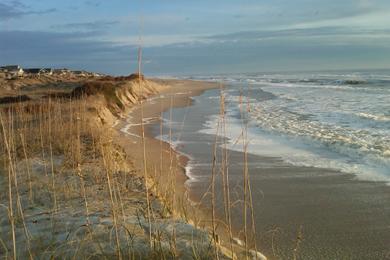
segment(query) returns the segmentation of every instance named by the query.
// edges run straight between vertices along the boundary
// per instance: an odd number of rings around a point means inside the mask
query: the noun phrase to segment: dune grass
[[[0,144],[0,154],[1,214],[6,213],[0,220],[0,257],[17,259],[24,258],[87,258],[91,257],[127,259],[168,259],[179,258],[183,253],[183,238],[176,233],[177,226],[190,228],[179,220],[164,217],[162,201],[168,202],[168,207],[172,209],[176,203],[175,185],[176,171],[170,172],[171,186],[168,199],[157,201],[149,196],[151,172],[146,171],[148,162],[145,155],[144,166],[144,175],[140,177],[136,175],[126,155],[118,145],[113,142],[113,132],[110,125],[104,125],[97,114],[100,108],[95,106],[96,100],[102,97],[109,108],[110,101],[116,104],[115,109],[119,108],[118,102],[122,102],[116,93],[117,88],[100,82],[95,84],[89,84],[82,90],[73,91],[70,95],[54,95],[48,94],[46,98],[14,103],[0,108]],[[209,259],[211,252],[219,252],[217,244],[211,245],[206,231],[195,236],[196,228],[187,232],[195,232],[189,243],[189,254],[195,259]],[[143,139],[145,139],[145,129],[143,128]],[[145,93],[140,93],[141,101]],[[171,161],[175,155],[171,153]],[[144,145],[145,153],[148,147]],[[149,247],[145,248],[145,242]]]

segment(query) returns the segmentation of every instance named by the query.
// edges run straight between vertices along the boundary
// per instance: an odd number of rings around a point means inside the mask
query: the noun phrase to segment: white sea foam
[[[127,135],[139,138],[141,138],[142,137],[138,135],[131,131],[131,128],[136,126],[140,126],[142,124],[140,123],[133,123],[134,119],[131,115],[131,112],[127,117],[127,123],[124,127],[119,130]],[[146,125],[150,124],[161,118],[159,117],[150,117],[148,118],[143,118],[143,124]]]
[[[227,114],[229,120],[229,133],[227,137],[231,139],[230,149],[241,150],[243,145],[236,141],[241,132],[241,120],[235,119],[243,114],[249,122],[249,152],[260,155],[282,157],[286,162],[296,165],[336,169],[344,172],[355,173],[358,178],[366,180],[390,181],[390,75],[381,72],[375,73],[369,72],[355,73],[346,73],[260,74],[215,75],[211,77],[196,77],[201,80],[221,81],[230,84],[225,91]],[[211,116],[201,132],[211,134],[216,134],[217,116]],[[209,95],[208,100],[219,100],[219,95]]]
[[[125,127],[123,127],[120,131],[129,136],[132,136],[137,138],[141,138],[140,136],[131,132],[130,129],[133,125],[131,124],[126,124]]]
[[[362,180],[390,182],[390,177],[386,176],[385,172],[381,172],[382,168],[374,165],[367,165],[358,161],[352,163],[349,157],[341,157],[337,158],[328,153],[323,153],[319,150],[308,149],[307,145],[302,145],[298,139],[295,143],[282,138],[279,136],[273,137],[269,135],[260,133],[254,128],[249,128],[247,134],[247,152],[261,156],[280,157],[287,163],[298,166],[314,167],[338,170],[342,172],[356,174],[357,178]],[[228,127],[228,133],[223,137],[227,137],[230,141],[228,148],[232,150],[243,152],[244,148],[244,144],[242,138],[242,133],[244,130],[240,121],[236,119],[229,118],[227,121]],[[204,125],[204,128],[199,132],[207,134],[217,134],[217,127],[218,115],[212,115]]]
[[[184,166],[186,176],[189,178],[186,183],[197,182],[199,178],[199,177],[193,174],[193,170],[196,165],[194,163],[194,158],[190,155],[185,153],[179,149],[181,145],[189,143],[181,140],[176,140],[168,135],[159,135],[154,138],[164,141],[162,142],[164,142],[168,143],[171,147],[173,149],[179,154],[186,157],[188,161],[185,167]]]
[[[367,113],[358,113],[357,115],[363,118],[376,120],[377,121],[389,122],[390,120],[390,116],[382,115],[378,115]],[[389,101],[390,103],[390,100]]]
[[[356,173],[359,178],[370,180],[390,181],[390,130],[389,125],[377,125],[380,123],[388,123],[390,118],[379,111],[389,111],[390,90],[377,85],[360,87],[344,84],[314,84],[306,78],[307,83],[303,82],[273,82],[269,79],[250,80],[246,82],[259,83],[259,86],[250,89],[250,98],[242,97],[239,91],[232,88],[227,92],[226,99],[229,103],[229,111],[239,111],[241,105],[239,103],[244,100],[250,104],[250,125],[254,129],[258,128],[270,133],[275,138],[266,139],[254,131],[251,137],[249,152],[269,156],[280,156],[287,162],[297,165],[331,168],[351,173]],[[215,134],[216,117],[211,117],[202,132],[211,134]],[[264,97],[263,92],[256,96],[257,89],[271,93],[275,96],[262,100]],[[236,137],[240,135],[241,127],[236,127],[229,125],[228,129],[235,133]],[[233,136],[227,136],[232,140],[238,138]],[[364,79],[360,84],[368,84]],[[241,149],[234,146],[230,149]],[[309,145],[295,145],[300,143]],[[363,118],[360,121],[356,116]],[[341,95],[339,90],[344,91]]]
[[[173,95],[187,95],[191,93],[191,91],[186,91],[188,92],[178,92]]]

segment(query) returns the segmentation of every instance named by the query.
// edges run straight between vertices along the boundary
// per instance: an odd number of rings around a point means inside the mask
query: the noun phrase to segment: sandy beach
[[[0,5],[0,195],[0,259],[61,259],[242,260],[390,260],[390,37],[389,28],[390,0],[322,1],[318,0],[234,1],[111,1],[98,0],[65,1],[1,0]]]
[[[167,197],[175,201],[173,209],[168,210],[174,217],[181,218],[197,227],[205,228],[211,231],[211,213],[210,208],[206,209],[202,203],[192,195],[191,191],[187,185],[189,178],[186,174],[186,168],[189,158],[184,154],[180,153],[172,147],[166,142],[156,139],[155,126],[158,125],[161,131],[161,122],[160,118],[162,114],[172,108],[183,108],[191,106],[193,101],[191,97],[197,96],[208,90],[219,88],[219,84],[215,83],[181,80],[153,80],[161,84],[167,84],[168,87],[156,95],[151,97],[142,104],[135,107],[128,112],[128,117],[118,122],[115,126],[117,133],[115,141],[121,145],[135,166],[139,175],[144,175],[143,150],[141,118],[143,112],[145,135],[146,158],[147,164],[147,173],[150,177],[150,186],[151,195],[154,195],[164,202],[163,205],[168,205],[173,204]],[[230,248],[227,230],[224,228],[217,228],[217,234],[222,248]],[[244,254],[243,247],[235,243],[233,246],[235,254],[240,255]],[[203,188],[210,185],[208,183],[203,183]]]
[[[357,181],[353,175],[327,169],[293,166],[284,162],[279,158],[249,155],[248,159],[256,224],[256,241],[258,249],[271,259],[286,259],[293,258],[294,253],[305,259],[354,259],[362,256],[366,259],[383,259],[388,253],[387,241],[390,241],[389,220],[390,208],[388,204],[390,197],[390,188],[382,183],[375,182]],[[198,224],[210,226],[209,222],[201,221],[210,217],[210,199],[204,195],[209,187],[214,136],[196,133],[202,126],[202,116],[197,109],[191,107],[192,101],[189,97],[199,95],[206,90],[218,87],[216,84],[185,81],[163,81],[173,86],[161,93],[161,97],[151,98],[143,104],[143,115],[147,122],[145,126],[148,174],[153,175],[158,187],[158,192],[163,193],[171,187],[169,172],[175,172],[176,204],[175,208],[179,214]],[[124,145],[127,152],[134,159],[141,174],[143,165],[142,154],[142,133],[140,125],[141,108],[137,107],[129,113],[130,122],[122,121],[115,127],[120,131],[126,127],[128,134],[123,134],[118,137]],[[185,128],[178,126],[172,131],[180,130],[181,137],[185,142],[177,148],[178,154],[166,143],[153,138],[161,132],[160,114],[174,106],[173,122],[185,122]],[[229,157],[229,170],[233,202],[243,198],[239,191],[242,185],[243,152],[228,151]],[[231,207],[235,236],[242,238],[243,223],[241,206]],[[197,181],[189,181],[184,171],[188,158],[183,153],[203,163],[192,168],[191,174],[197,176]],[[223,220],[223,211],[221,190],[217,190],[219,201],[217,211],[219,218]],[[198,202],[202,199],[201,210],[188,207],[187,195],[193,201]],[[223,154],[222,149],[218,147],[218,153]],[[168,128],[162,129],[167,135]],[[219,228],[222,235],[225,229]],[[222,181],[217,179],[217,186]]]
[[[26,104],[18,101],[18,96],[6,96],[4,100],[10,103],[3,103],[0,112],[1,142],[5,144],[0,150],[2,158],[0,166],[1,211],[0,218],[0,239],[2,243],[0,257],[8,258],[12,255],[15,259],[36,258],[79,258],[157,259],[170,258],[193,259],[194,255],[209,258],[218,253],[221,259],[228,259],[225,249],[214,244],[208,231],[200,229],[191,224],[185,201],[184,176],[181,166],[186,164],[184,157],[176,158],[176,154],[168,146],[156,141],[144,143],[147,147],[147,172],[143,172],[143,146],[139,144],[141,132],[133,132],[130,138],[121,131],[130,122],[120,123],[120,118],[126,110],[133,110],[135,116],[142,106],[146,122],[152,121],[160,110],[138,104],[148,96],[153,104],[154,95],[160,93],[169,97],[168,108],[173,103],[169,95],[173,93],[181,95],[178,91],[184,85],[177,81],[173,87],[169,87],[162,81],[137,80],[125,78],[107,78],[102,80],[92,80],[61,89],[50,99],[46,97],[51,91],[42,92],[34,98],[28,93]],[[212,86],[194,83],[192,93],[197,93]],[[14,140],[15,149],[24,153],[10,152],[9,139]],[[37,92],[49,87],[57,87],[49,84],[37,87]],[[161,150],[164,161],[157,161]],[[15,122],[19,130],[8,126]],[[20,88],[18,94],[23,95],[25,90]],[[36,142],[36,136],[41,136],[40,142]],[[42,114],[37,120],[37,110]],[[113,129],[114,125],[118,126],[118,132]],[[183,101],[185,106],[190,100]],[[172,194],[172,200],[166,200]]]
[[[125,119],[120,121],[115,127],[120,134],[117,136],[118,140],[134,162],[141,175],[144,167],[143,158],[143,149],[141,120],[143,112],[145,131],[145,141],[147,164],[147,171],[148,175],[152,175],[158,188],[158,192],[165,193],[171,183],[167,182],[169,172],[174,172],[176,182],[174,186],[178,195],[177,201],[178,205],[174,205],[176,210],[183,206],[181,204],[183,202],[186,190],[183,184],[187,179],[184,168],[188,159],[184,156],[178,154],[165,142],[155,139],[151,132],[150,125],[155,122],[159,123],[161,114],[172,107],[183,107],[191,105],[192,100],[189,97],[200,95],[203,91],[218,87],[213,83],[208,83],[192,81],[164,80],[156,80],[161,84],[169,84],[169,87],[165,90],[147,100],[141,105],[134,107]]]
[[[183,107],[190,106],[192,102],[190,97],[199,95],[206,90],[219,87],[216,83],[212,83],[191,81],[167,80],[155,80],[161,84],[165,84],[170,85],[166,89],[148,99],[141,105],[136,106],[128,113],[128,117],[119,121],[115,128],[118,131],[117,140],[121,145],[134,163],[139,174],[144,174],[143,150],[141,118],[142,118],[141,109],[143,114],[144,122],[147,169],[147,174],[152,177],[153,187],[152,191],[161,198],[174,188],[175,197],[174,214],[181,217],[185,217],[192,216],[187,219],[196,224],[201,224],[204,218],[189,211],[194,210],[187,201],[188,197],[187,190],[184,184],[188,179],[185,173],[185,167],[188,160],[186,156],[179,154],[167,143],[154,138],[154,133],[152,133],[152,124],[160,124],[160,117],[163,112],[175,107]],[[173,177],[175,182],[172,186],[172,177]],[[174,176],[169,176],[173,173]]]
[[[215,257],[216,251],[220,252],[220,260],[230,256],[231,246],[238,259],[245,258],[245,243],[244,214],[247,214],[247,248],[259,250],[248,252],[252,256],[257,255],[261,259],[292,259],[386,259],[388,255],[390,200],[390,187],[383,182],[358,180],[356,176],[327,168],[296,166],[286,162],[282,157],[259,155],[224,146],[230,140],[214,131],[210,115],[220,115],[220,84],[200,81],[174,80],[129,80],[125,78],[109,78],[74,84],[69,88],[65,83],[61,89],[56,85],[41,85],[36,89],[20,89],[17,94],[33,98],[12,110],[22,131],[3,131],[2,140],[21,132],[16,148],[23,153],[9,153],[8,163],[3,166],[0,178],[3,204],[24,202],[17,212],[24,217],[22,222],[15,222],[12,216],[1,214],[0,229],[6,250],[0,254],[10,255],[14,244],[16,256],[40,255],[73,256],[118,256],[120,252],[124,254],[193,257],[194,253],[190,248],[199,247],[202,255]],[[243,201],[250,202],[243,194],[245,168],[249,171],[252,205],[243,213]],[[230,204],[225,203],[222,173],[229,171]],[[212,218],[211,178],[214,168],[215,176],[214,208],[216,218]],[[232,247],[225,206],[229,205],[231,215]],[[4,103],[2,115],[2,125],[10,124],[4,112],[9,104]],[[57,89],[53,99],[45,98],[51,89]],[[115,230],[118,235],[115,244],[111,242],[113,233],[106,230]],[[212,231],[214,225],[218,247],[214,247]],[[160,243],[162,247],[147,246],[149,240]],[[15,171],[8,171],[8,180],[4,170],[10,164]],[[71,102],[60,99],[69,96],[76,97]],[[231,126],[227,122],[226,131],[238,131]],[[44,109],[49,109],[48,117],[42,117]],[[126,230],[131,230],[132,244]],[[10,150],[4,145],[3,154]],[[10,239],[14,230],[16,239]],[[81,93],[89,93],[81,99]],[[24,136],[29,143],[25,147]],[[52,147],[57,147],[51,156]],[[6,191],[12,189],[11,196]]]

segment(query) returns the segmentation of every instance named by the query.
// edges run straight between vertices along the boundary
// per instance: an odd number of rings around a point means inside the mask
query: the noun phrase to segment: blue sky
[[[0,0],[0,63],[16,63],[26,66],[44,66],[67,67],[97,71],[114,74],[127,74],[136,70],[136,50],[141,41],[144,48],[144,70],[146,74],[166,74],[170,75],[189,74],[282,71],[307,70],[336,70],[384,68],[390,68],[390,1],[386,0],[241,0],[167,0],[163,1],[153,0],[85,0],[69,1],[47,0]]]

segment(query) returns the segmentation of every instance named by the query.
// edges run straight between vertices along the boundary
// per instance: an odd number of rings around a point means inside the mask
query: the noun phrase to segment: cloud
[[[279,38],[298,37],[306,38],[309,37],[319,37],[324,36],[328,37],[337,36],[345,36],[345,37],[353,35],[362,37],[371,37],[376,35],[381,36],[386,35],[390,35],[390,29],[378,29],[356,28],[352,28],[340,26],[328,26],[330,27],[308,28],[286,29],[281,30],[253,31],[244,31],[227,34],[218,34],[204,37],[207,39],[211,40],[228,41],[235,41],[258,40],[263,40]]]
[[[106,5],[104,0],[85,0],[79,2],[80,12],[71,12],[58,13],[58,19],[54,21],[49,17],[42,17],[35,23],[30,22],[33,16],[10,23],[9,31],[0,32],[0,59],[2,63],[17,63],[28,66],[52,66],[78,68],[117,74],[125,74],[134,71],[140,32],[144,53],[146,72],[167,73],[190,73],[247,71],[294,70],[363,67],[389,67],[390,53],[390,30],[387,25],[390,21],[388,0],[348,0],[342,1],[330,0],[326,2],[315,0],[278,0],[260,4],[258,0],[243,0],[246,4],[219,0],[194,2],[189,6],[178,1],[173,1],[167,6],[152,0],[147,0],[141,18],[137,8],[132,9],[124,8],[124,1],[112,1],[105,11],[107,20],[101,20],[101,12],[96,10],[95,6]],[[17,1],[0,0],[0,19],[9,19],[32,14],[44,13]],[[88,18],[83,12],[88,9]],[[15,31],[21,27],[25,31]],[[59,9],[65,8],[58,5]]]
[[[104,30],[109,28],[112,26],[119,24],[119,21],[115,21],[97,20],[99,21],[85,22],[75,23],[71,23],[56,25],[51,26],[51,28],[56,29],[65,30],[80,31],[78,30],[97,31]]]
[[[390,6],[379,10],[372,11],[368,11],[363,13],[350,16],[341,16],[337,18],[329,19],[319,19],[314,21],[298,23],[292,24],[286,28],[319,28],[324,27],[339,26],[348,27],[352,29],[372,28],[381,29],[386,29],[388,28],[387,24],[390,22],[390,18],[389,14],[390,10]]]
[[[306,30],[275,32],[257,32],[256,36],[269,37],[269,33],[274,38],[267,40],[253,40],[250,32],[243,32],[232,35],[220,35],[212,36],[206,41],[189,40],[179,44],[171,44],[160,46],[150,46],[144,48],[144,57],[148,62],[144,64],[145,73],[178,74],[247,72],[291,70],[355,68],[359,66],[369,68],[388,67],[388,61],[390,57],[390,39],[379,41],[375,39],[371,42],[364,42],[360,39],[352,39],[344,45],[340,37],[336,42],[333,37],[328,35],[337,33],[342,37],[343,29],[325,28],[322,31],[323,38],[311,38],[304,35],[317,35],[311,30]],[[136,71],[137,45],[115,40],[100,40],[101,34],[97,32],[71,32],[67,33],[27,31],[0,31],[0,47],[1,51],[0,56],[2,63],[20,64],[24,66],[41,66],[68,67],[76,69],[84,69],[114,74],[127,74]],[[291,37],[299,33],[303,37]],[[283,34],[280,38],[276,36]],[[236,40],[226,40],[232,38]]]
[[[373,8],[371,7],[375,6],[375,4],[373,0],[358,0],[357,2],[359,7],[362,8],[366,9],[369,8]]]
[[[216,41],[195,43],[179,44],[149,48],[145,49],[144,57],[153,61],[145,66],[146,71],[152,71],[156,73],[167,74],[181,73],[185,74],[208,73],[225,73],[273,71],[297,71],[338,69],[375,68],[389,68],[388,61],[390,57],[390,40],[378,46],[366,43],[362,43],[358,41],[354,44],[341,44],[332,44],[332,42],[324,42],[323,39],[315,40],[308,40],[304,38],[296,39],[291,39],[287,38],[283,40],[261,41],[227,41],[222,44]]]
[[[54,8],[53,8],[42,10],[33,10],[29,7],[19,1],[10,1],[6,2],[0,3],[0,20],[14,19],[22,16],[31,15],[41,15],[49,13],[55,12],[58,10]]]
[[[83,3],[88,6],[99,7],[101,5],[101,1],[99,0],[88,0]]]
[[[18,63],[24,66],[43,66],[66,67],[91,70],[117,74],[118,73],[128,73],[132,71],[131,63],[136,61],[137,46],[119,44],[114,42],[98,40],[95,37],[99,35],[94,32],[76,32],[68,33],[48,32],[26,31],[0,31],[0,39],[1,59],[2,63]]]

